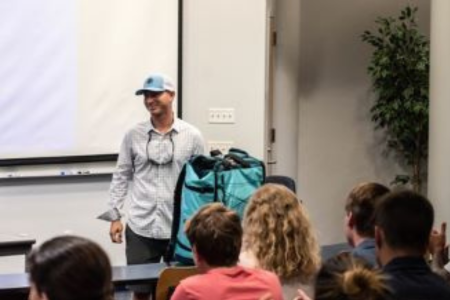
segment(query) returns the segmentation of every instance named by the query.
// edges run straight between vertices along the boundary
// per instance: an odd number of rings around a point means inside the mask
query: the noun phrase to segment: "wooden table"
[[[155,263],[153,264],[132,265],[126,266],[116,266],[112,268],[113,278],[113,283],[116,289],[119,289],[129,284],[156,283],[161,272],[167,265],[164,263]],[[2,299],[7,293],[9,297],[4,299],[27,299],[28,292],[29,288],[28,275],[27,273],[21,273],[17,274],[8,274],[0,275],[0,299]],[[325,260],[341,252],[351,250],[347,243],[338,243],[340,244],[326,245],[321,247],[321,251],[322,259]]]
[[[31,238],[26,237],[22,237],[15,235],[6,234],[0,233],[0,256],[21,255],[27,255],[31,250],[34,243],[35,245],[36,240]]]

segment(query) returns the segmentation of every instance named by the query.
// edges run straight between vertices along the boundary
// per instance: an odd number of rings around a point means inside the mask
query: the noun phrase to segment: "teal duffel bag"
[[[174,260],[183,264],[193,264],[191,246],[184,232],[186,221],[190,218],[203,206],[209,203],[216,202],[221,202],[227,207],[237,212],[242,219],[246,205],[253,192],[263,184],[265,179],[265,168],[263,162],[251,156],[246,152],[241,150],[232,148],[229,153],[223,156],[210,156],[200,155],[192,157],[185,165],[178,179],[177,186],[175,192],[174,213],[172,227],[172,235],[168,251],[165,258],[166,262]]]

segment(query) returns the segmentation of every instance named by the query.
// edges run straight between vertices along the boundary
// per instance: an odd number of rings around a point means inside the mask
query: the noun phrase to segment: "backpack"
[[[232,147],[227,154],[223,156],[219,153],[213,156],[200,155],[194,156],[185,164],[177,182],[175,193],[171,240],[165,258],[166,263],[173,260],[188,265],[193,264],[193,258],[190,244],[185,234],[185,224],[202,206],[214,202],[220,202],[237,213],[242,219],[246,205],[253,192],[265,182],[265,167],[263,162],[251,156],[246,152]]]

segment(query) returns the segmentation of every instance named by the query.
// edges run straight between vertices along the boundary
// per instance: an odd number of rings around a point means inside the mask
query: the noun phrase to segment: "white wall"
[[[54,236],[69,233],[88,237],[96,241],[106,248],[115,264],[125,264],[124,251],[123,245],[114,245],[109,242],[109,223],[102,221],[96,220],[97,215],[103,212],[106,208],[110,178],[106,176],[101,178],[89,177],[82,179],[78,178],[74,179],[67,178],[57,179],[22,180],[8,183],[2,180],[0,191],[0,234],[23,236],[36,238],[39,243]],[[24,256],[12,256],[10,257],[0,257],[0,273],[22,272],[24,268]]]
[[[450,210],[450,202],[448,201],[450,194],[450,157],[448,154],[450,151],[450,133],[448,129],[450,125],[450,120],[447,115],[450,110],[450,90],[448,86],[448,80],[450,76],[450,40],[448,32],[450,28],[450,20],[448,16],[450,13],[450,2],[445,0],[437,1],[432,2],[431,16],[432,14],[431,32],[432,44],[431,42],[430,65],[430,113],[428,183],[428,197],[432,200],[435,207],[435,224],[449,220]]]
[[[184,57],[184,119],[199,127],[207,140],[222,141],[233,141],[236,146],[246,149],[253,155],[262,158],[264,141],[265,64],[266,23],[267,7],[265,1],[257,0],[248,0],[244,2],[237,0],[214,1],[204,0],[192,0],[184,3],[185,8],[184,23],[185,30]],[[53,236],[69,232],[88,237],[100,243],[108,252],[114,265],[125,265],[124,245],[114,245],[109,240],[109,223],[94,218],[106,209],[110,177],[93,178],[89,177],[85,179],[76,178],[28,180],[24,181],[0,182],[0,234],[26,235],[38,239],[38,244]],[[207,124],[207,109],[229,107],[235,108],[237,123],[229,125]],[[22,272],[24,267],[24,258],[20,257],[0,257],[0,273]]]
[[[363,30],[371,27],[376,16],[397,13],[406,2],[419,3],[421,25],[425,32],[429,31],[429,0],[416,1],[306,0],[301,1],[279,0],[277,9],[279,37],[275,93],[280,104],[275,109],[275,124],[279,126],[277,148],[277,172],[298,178],[299,194],[307,206],[323,243],[342,241],[343,201],[352,185],[364,180],[375,180],[388,184],[398,170],[393,161],[380,156],[379,138],[373,131],[368,112],[370,105],[369,80],[365,70],[371,49],[360,41],[359,36]],[[200,127],[208,139],[235,139],[237,146],[242,146],[257,155],[263,155],[263,135],[264,95],[255,89],[265,80],[260,53],[245,61],[239,61],[245,50],[264,41],[265,33],[260,27],[266,14],[263,1],[247,0],[248,6],[237,0],[227,0],[219,5],[216,1],[197,0],[186,2],[185,29],[185,97],[184,112],[185,118]],[[93,238],[106,248],[116,265],[125,263],[123,246],[112,245],[108,240],[108,223],[95,220],[96,215],[103,211],[108,196],[109,178],[91,178],[84,180],[41,180],[34,182],[0,182],[0,233],[27,234],[37,237],[39,242],[67,230]],[[215,106],[233,106],[236,110],[236,125],[206,125],[206,108]],[[23,258],[0,258],[0,273],[23,271]],[[246,37],[234,40],[228,34],[239,28]]]
[[[184,50],[184,63],[183,118],[200,128],[207,141],[232,141],[234,146],[244,149],[256,157],[263,158],[264,154],[264,139],[265,77],[265,57],[267,9],[266,1],[256,0],[229,0],[225,1],[194,0],[185,2]],[[208,108],[235,108],[235,124],[208,124]]]
[[[388,185],[400,171],[394,159],[382,157],[383,144],[379,134],[374,132],[369,112],[373,97],[370,92],[370,80],[366,72],[371,48],[361,42],[360,35],[364,30],[374,28],[374,21],[377,16],[397,15],[408,2],[419,6],[419,24],[424,33],[429,34],[430,10],[429,0],[410,1],[402,0],[395,1],[389,0],[378,1],[344,0],[337,1],[319,0],[305,0],[301,2],[300,47],[300,77],[298,83],[299,87],[298,168],[299,194],[306,204],[323,243],[330,243],[344,240],[342,232],[344,200],[351,188],[360,181],[377,181]]]

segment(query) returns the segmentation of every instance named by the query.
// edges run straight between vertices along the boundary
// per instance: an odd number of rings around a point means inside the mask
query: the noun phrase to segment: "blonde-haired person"
[[[283,186],[274,184],[266,184],[256,191],[247,205],[243,222],[244,231],[242,251],[240,257],[240,265],[259,268],[274,272],[279,278],[282,284],[284,299],[293,299],[297,294],[299,288],[304,289],[309,296],[313,296],[313,288],[314,278],[320,266],[320,257],[318,244],[305,208],[301,205],[295,194]]]
[[[375,269],[367,262],[359,258],[353,256],[349,253],[343,253],[328,260],[321,268],[317,276],[315,287],[315,300],[384,300],[393,299],[391,292],[388,287],[387,280],[380,270]],[[312,300],[300,290],[298,296],[295,300]]]

